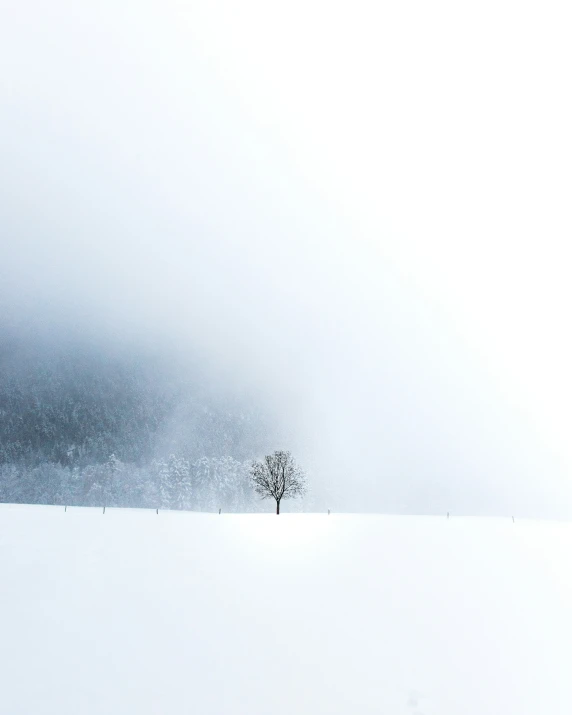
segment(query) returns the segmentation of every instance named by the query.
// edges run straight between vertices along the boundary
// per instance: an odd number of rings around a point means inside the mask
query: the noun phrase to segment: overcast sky
[[[139,335],[172,349],[197,351],[228,381],[252,385],[296,431],[298,451],[344,507],[377,510],[572,515],[572,340],[570,336],[572,197],[572,21],[567,2],[390,2],[159,0],[81,2],[0,0],[0,308],[6,321],[27,315]]]

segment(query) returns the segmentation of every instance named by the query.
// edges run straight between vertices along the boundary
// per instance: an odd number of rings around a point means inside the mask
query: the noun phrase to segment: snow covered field
[[[572,707],[572,525],[504,519],[322,515],[220,515],[145,511],[73,509],[0,505],[0,605],[3,618],[0,653],[0,711],[6,715],[219,714],[484,715],[570,715]]]

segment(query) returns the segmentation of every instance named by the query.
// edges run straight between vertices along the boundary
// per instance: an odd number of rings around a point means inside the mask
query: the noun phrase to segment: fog
[[[2,322],[17,327],[32,322],[49,331],[85,331],[105,343],[126,342],[200,361],[221,390],[243,389],[269,408],[291,438],[290,446],[337,509],[409,512],[572,516],[570,274],[572,127],[570,13],[564,2],[390,3],[158,1],[82,3],[11,0],[2,4],[0,28],[0,304]]]

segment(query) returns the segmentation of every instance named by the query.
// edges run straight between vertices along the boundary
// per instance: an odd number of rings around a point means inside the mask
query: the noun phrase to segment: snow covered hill
[[[572,524],[491,519],[338,515],[220,515],[174,512],[74,509],[1,505],[0,510],[0,605],[3,618],[0,654],[0,711],[8,715],[171,715],[181,713],[245,715],[367,715],[569,715],[572,709]]]

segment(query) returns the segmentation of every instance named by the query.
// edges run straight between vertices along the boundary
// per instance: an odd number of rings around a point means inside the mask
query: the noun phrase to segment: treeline
[[[167,460],[153,460],[149,465],[141,466],[120,461],[114,454],[105,463],[72,467],[49,462],[30,467],[13,464],[0,465],[0,502],[51,504],[87,506],[134,507],[210,511],[240,512],[261,510],[261,504],[250,483],[250,462],[241,462],[231,457],[213,458],[203,457],[193,462],[185,458],[172,455]]]
[[[170,357],[124,349],[55,338],[25,339],[0,332],[0,463],[24,463],[30,467],[49,462],[72,467],[105,462],[113,453],[122,461],[142,465],[150,462],[155,456],[177,453],[194,460],[204,455],[215,457],[230,455],[237,459],[248,459],[266,448],[265,440],[269,432],[269,419],[258,410],[251,399],[222,390],[196,366],[178,363]]]
[[[251,460],[270,450],[280,439],[268,418],[247,395],[233,394],[208,380],[198,366],[176,360],[164,351],[159,354],[84,341],[65,336],[28,334],[0,329],[0,500],[5,502],[152,507],[236,511],[250,510],[256,501],[248,484],[248,471]]]

